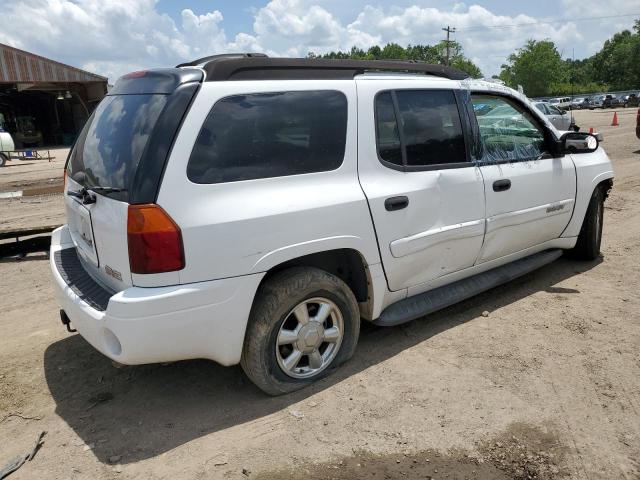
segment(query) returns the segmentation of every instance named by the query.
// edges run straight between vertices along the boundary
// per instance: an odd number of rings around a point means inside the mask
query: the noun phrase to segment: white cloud
[[[167,66],[207,55],[232,51],[262,51],[271,55],[304,56],[310,51],[320,53],[357,46],[367,48],[373,45],[394,42],[402,44],[435,43],[443,38],[442,26],[451,25],[458,29],[454,36],[463,46],[466,54],[488,75],[497,73],[506,56],[522,45],[528,38],[553,40],[568,58],[575,46],[577,56],[592,54],[613,32],[632,26],[633,18],[558,24],[543,24],[515,27],[510,25],[541,22],[536,18],[525,15],[500,15],[481,6],[458,3],[448,10],[416,5],[403,8],[391,6],[384,7],[365,5],[353,19],[341,19],[319,4],[323,0],[272,0],[262,7],[253,10],[254,21],[252,31],[239,33],[232,38],[225,32],[223,12],[216,10],[200,15],[185,7],[178,22],[157,10],[156,0],[5,0],[0,41],[33,52],[109,76],[111,81],[127,71],[157,66]],[[578,7],[573,0],[563,0],[553,18],[577,18],[628,12],[628,0],[611,0],[604,8],[599,0],[584,0]]]

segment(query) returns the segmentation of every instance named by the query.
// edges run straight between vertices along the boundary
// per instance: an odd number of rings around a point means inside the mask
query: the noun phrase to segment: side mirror
[[[560,140],[564,152],[569,153],[588,153],[597,150],[599,144],[599,140],[596,135],[586,133],[574,132],[568,132],[561,137]]]
[[[561,114],[564,115],[568,114],[567,113],[567,111],[565,110],[561,110]]]

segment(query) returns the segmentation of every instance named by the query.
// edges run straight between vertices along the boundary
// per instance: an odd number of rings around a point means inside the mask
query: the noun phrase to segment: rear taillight
[[[128,246],[130,269],[132,273],[145,274],[160,273],[181,270],[185,265],[182,237],[180,229],[171,218],[160,206],[152,204],[144,205],[129,205],[128,212],[127,232],[128,236]]]

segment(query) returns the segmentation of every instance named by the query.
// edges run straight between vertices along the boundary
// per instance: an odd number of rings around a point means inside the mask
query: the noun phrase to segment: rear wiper
[[[91,195],[91,192],[107,195],[111,193],[124,192],[128,190],[120,188],[112,187],[95,187],[82,187],[79,191],[67,190],[67,194],[73,197],[77,198],[81,200],[83,204],[90,204],[95,203],[96,199],[94,195]]]
[[[97,187],[90,187],[86,188],[86,190],[95,191],[93,192],[104,194],[123,192],[126,192],[127,190],[122,188],[110,187],[101,187],[95,186]]]

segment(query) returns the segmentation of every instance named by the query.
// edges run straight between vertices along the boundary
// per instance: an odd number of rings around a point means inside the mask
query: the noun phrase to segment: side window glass
[[[403,138],[406,150],[406,164],[410,166],[424,166],[466,162],[466,153],[463,133],[454,93],[450,91],[422,90],[400,90],[396,92]]]
[[[398,165],[403,165],[402,158],[401,146],[398,129],[392,97],[390,92],[383,92],[376,97],[376,121],[378,154],[382,160]]]
[[[532,160],[540,157],[544,150],[545,141],[543,133],[534,120],[533,116],[526,110],[521,107],[511,103],[504,98],[498,96],[484,95],[472,95],[472,101],[479,128],[483,150],[482,161],[487,163],[502,161]]]
[[[402,166],[419,167],[467,162],[466,148],[460,116],[453,91],[433,90],[399,90],[392,92],[383,92],[378,95],[375,102],[377,147],[379,157],[384,161]]]
[[[294,91],[230,96],[219,100],[212,108],[199,134],[187,166],[187,176],[193,183],[208,184],[295,175],[335,170],[342,164],[345,151],[347,123],[347,98],[339,91]]]

